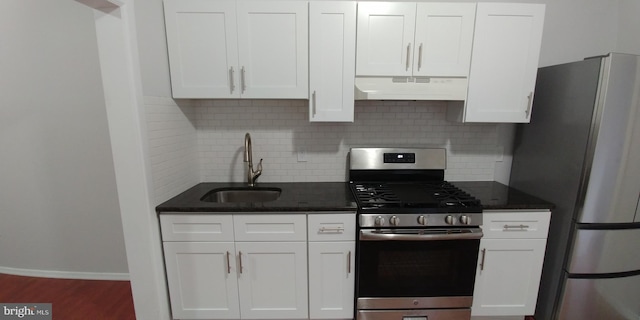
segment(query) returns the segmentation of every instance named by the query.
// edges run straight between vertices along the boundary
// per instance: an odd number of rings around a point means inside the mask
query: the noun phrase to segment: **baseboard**
[[[47,270],[24,269],[4,267],[0,266],[0,273],[23,276],[66,279],[96,280],[105,280],[126,281],[130,280],[129,273],[106,273],[84,272],[53,271]]]

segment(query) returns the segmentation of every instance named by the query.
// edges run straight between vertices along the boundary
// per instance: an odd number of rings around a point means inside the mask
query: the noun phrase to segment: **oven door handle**
[[[465,240],[482,239],[483,234],[481,229],[477,228],[478,229],[465,229],[471,232],[459,233],[427,233],[429,232],[412,234],[402,233],[380,233],[373,230],[361,230],[359,238],[362,241],[422,241],[445,240]]]

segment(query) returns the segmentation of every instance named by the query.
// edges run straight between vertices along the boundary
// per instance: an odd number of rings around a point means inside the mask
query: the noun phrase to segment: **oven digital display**
[[[384,163],[415,163],[415,153],[385,153],[383,154],[384,158]]]
[[[428,320],[428,318],[423,316],[422,317],[410,316],[405,316],[401,319],[404,320]]]

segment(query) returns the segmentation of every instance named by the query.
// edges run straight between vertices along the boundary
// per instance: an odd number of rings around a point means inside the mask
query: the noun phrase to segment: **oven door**
[[[357,306],[359,310],[374,309],[414,309],[437,308],[471,308],[480,238],[483,236],[480,228],[469,228],[467,229],[429,229],[361,230],[359,240],[358,263]]]

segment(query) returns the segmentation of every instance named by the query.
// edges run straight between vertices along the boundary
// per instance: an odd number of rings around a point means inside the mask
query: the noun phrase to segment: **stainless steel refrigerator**
[[[539,320],[559,319],[566,320],[602,319],[610,320],[623,319],[640,320],[640,81],[640,56],[613,53],[603,56],[539,69],[532,113],[531,123],[519,125],[516,133],[510,186],[552,202],[556,205],[552,215],[535,318]]]

